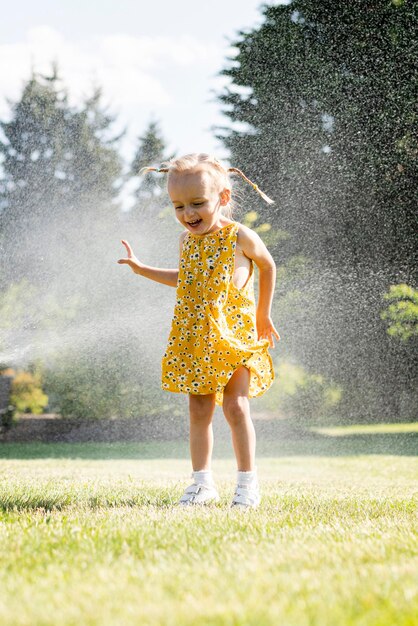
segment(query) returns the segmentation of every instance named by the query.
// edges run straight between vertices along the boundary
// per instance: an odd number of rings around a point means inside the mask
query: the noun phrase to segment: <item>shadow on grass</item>
[[[258,436],[257,445],[257,457],[305,456],[327,456],[380,455],[418,456],[418,432],[400,433],[382,433],[354,434],[336,437],[324,434],[314,433],[308,430],[296,430],[282,437],[278,436],[272,437]],[[190,459],[189,446],[187,441],[169,441],[141,442],[118,441],[108,442],[65,443],[60,442],[48,443],[34,442],[16,443],[6,442],[0,443],[0,459],[25,459],[58,458],[99,460],[114,459],[156,459],[163,458]],[[215,439],[214,458],[233,458],[233,452],[229,436]]]

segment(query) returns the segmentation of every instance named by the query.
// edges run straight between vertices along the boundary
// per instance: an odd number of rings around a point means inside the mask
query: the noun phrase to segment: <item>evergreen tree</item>
[[[416,381],[416,363],[412,344],[403,348],[392,342],[380,317],[383,293],[395,282],[416,283],[417,261],[415,203],[417,184],[416,34],[418,25],[418,4],[407,0],[374,0],[366,5],[360,0],[294,0],[286,5],[263,7],[264,22],[254,30],[239,33],[239,39],[232,44],[239,51],[231,59],[234,63],[221,72],[232,80],[230,85],[218,96],[233,127],[218,128],[218,136],[231,152],[231,160],[249,173],[277,201],[273,208],[260,207],[273,226],[289,232],[290,239],[273,253],[282,265],[299,255],[313,262],[317,277],[304,286],[317,299],[301,317],[300,344],[295,338],[293,347],[299,359],[313,371],[319,370],[345,384],[345,414],[395,417],[402,412],[398,397]]]
[[[39,213],[45,204],[45,199],[59,201],[65,194],[64,178],[61,174],[65,162],[64,145],[66,118],[68,110],[68,99],[66,94],[55,88],[58,78],[55,67],[52,76],[45,81],[41,81],[33,74],[24,88],[20,101],[12,105],[13,116],[10,122],[0,122],[0,126],[6,139],[0,142],[0,149],[3,159],[3,175],[0,189],[2,225],[19,222]]]
[[[130,212],[131,218],[136,219],[152,218],[168,205],[169,200],[166,190],[166,175],[162,175],[157,173],[147,173],[140,178],[137,188],[134,191],[135,202]],[[166,150],[166,145],[158,123],[152,120],[142,136],[138,137],[138,145],[131,165],[130,176],[137,176],[141,168],[148,166],[154,166],[158,167],[161,163],[172,158],[173,155],[167,157]]]
[[[240,33],[240,39],[232,43],[238,50],[232,65],[221,72],[233,81],[220,96],[226,117],[247,127],[247,131],[224,128],[219,136],[231,152],[231,157],[260,181],[277,200],[277,209],[270,216],[280,227],[291,230],[296,246],[310,256],[320,259],[333,257],[338,265],[348,263],[386,271],[397,277],[401,270],[403,279],[412,280],[417,266],[414,213],[417,179],[416,64],[418,17],[418,4],[408,1],[375,0],[366,7],[361,0],[346,0],[336,3],[331,0],[294,0],[288,4],[264,8],[265,21],[258,29]]]
[[[13,259],[13,280],[20,277],[35,278],[42,266],[36,233],[42,234],[47,228],[51,236],[48,242],[49,247],[54,233],[58,236],[64,232],[65,238],[72,239],[72,229],[79,231],[95,222],[97,227],[104,227],[104,216],[113,219],[116,214],[114,203],[121,180],[121,162],[115,146],[120,137],[109,137],[110,129],[114,119],[103,110],[101,103],[101,89],[95,89],[91,97],[78,109],[69,106],[67,90],[60,88],[57,68],[53,67],[51,76],[44,76],[33,74],[23,89],[21,99],[12,105],[12,120],[0,124],[5,139],[0,142],[0,153],[3,159],[3,173],[0,183],[0,235],[5,255]],[[102,217],[101,222],[97,224],[97,211]]]

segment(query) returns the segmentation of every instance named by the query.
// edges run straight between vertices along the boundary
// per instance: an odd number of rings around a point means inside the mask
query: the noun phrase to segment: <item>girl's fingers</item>
[[[128,252],[128,255],[132,255],[132,250],[129,244],[126,240],[121,240],[122,243],[126,248]]]
[[[273,339],[272,334],[276,337],[279,342],[280,340],[280,336],[277,330],[273,327],[272,328],[266,331],[262,331],[258,336],[258,340],[264,339],[268,339],[270,346],[270,347],[275,348],[275,344]]]
[[[269,342],[270,347],[274,348],[275,346],[273,339],[271,336],[271,334],[265,333],[261,333],[258,338],[258,340],[267,339]]]

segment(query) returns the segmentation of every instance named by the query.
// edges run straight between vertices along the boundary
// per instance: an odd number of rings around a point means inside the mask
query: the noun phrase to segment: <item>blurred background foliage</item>
[[[274,354],[276,378],[270,390],[253,404],[273,416],[286,416],[300,422],[401,421],[417,419],[417,321],[418,315],[416,221],[418,134],[416,97],[418,9],[416,2],[376,0],[366,5],[360,0],[336,3],[329,0],[294,0],[285,5],[261,6],[262,24],[238,35],[232,44],[236,55],[226,59],[221,74],[231,81],[217,96],[225,117],[225,126],[212,129],[229,153],[231,165],[239,167],[276,201],[270,208],[239,180],[234,181],[235,197],[241,207],[234,217],[259,233],[277,264],[277,281],[272,316],[281,336]],[[127,281],[106,285],[110,274],[101,250],[114,246],[114,234],[122,225],[126,233],[140,228],[143,238],[154,244],[152,264],[165,263],[167,250],[171,250],[174,221],[162,177],[138,178],[132,209],[123,213],[116,197],[143,165],[157,165],[171,157],[157,121],[153,120],[138,139],[134,157],[125,174],[113,128],[115,118],[103,107],[101,88],[96,88],[80,107],[72,107],[54,64],[50,76],[33,73],[17,102],[11,104],[11,119],[1,122],[0,245],[5,261],[0,277],[1,371],[15,370],[12,402],[21,413],[49,411],[84,419],[185,413],[185,398],[160,391],[160,356],[154,348],[144,350],[144,336],[125,318],[119,335],[93,344],[90,336],[98,323],[107,330],[124,297]],[[159,323],[160,291],[144,285],[142,302],[148,301],[149,337],[166,333]],[[80,232],[95,232],[88,272],[77,263],[87,253]],[[23,372],[15,364],[38,343],[51,347],[45,355],[39,350]],[[48,247],[42,245],[43,233],[48,230]],[[58,272],[53,280],[48,270],[52,265]],[[168,320],[171,306],[163,314]]]

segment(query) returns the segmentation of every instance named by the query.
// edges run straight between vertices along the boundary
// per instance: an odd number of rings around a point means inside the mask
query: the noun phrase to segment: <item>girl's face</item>
[[[178,173],[174,172],[170,174],[168,182],[168,191],[175,210],[176,219],[189,231],[201,235],[215,231],[229,223],[220,212],[222,206],[228,204],[230,197],[230,189],[224,189],[220,190],[215,179],[204,167],[190,172]]]

